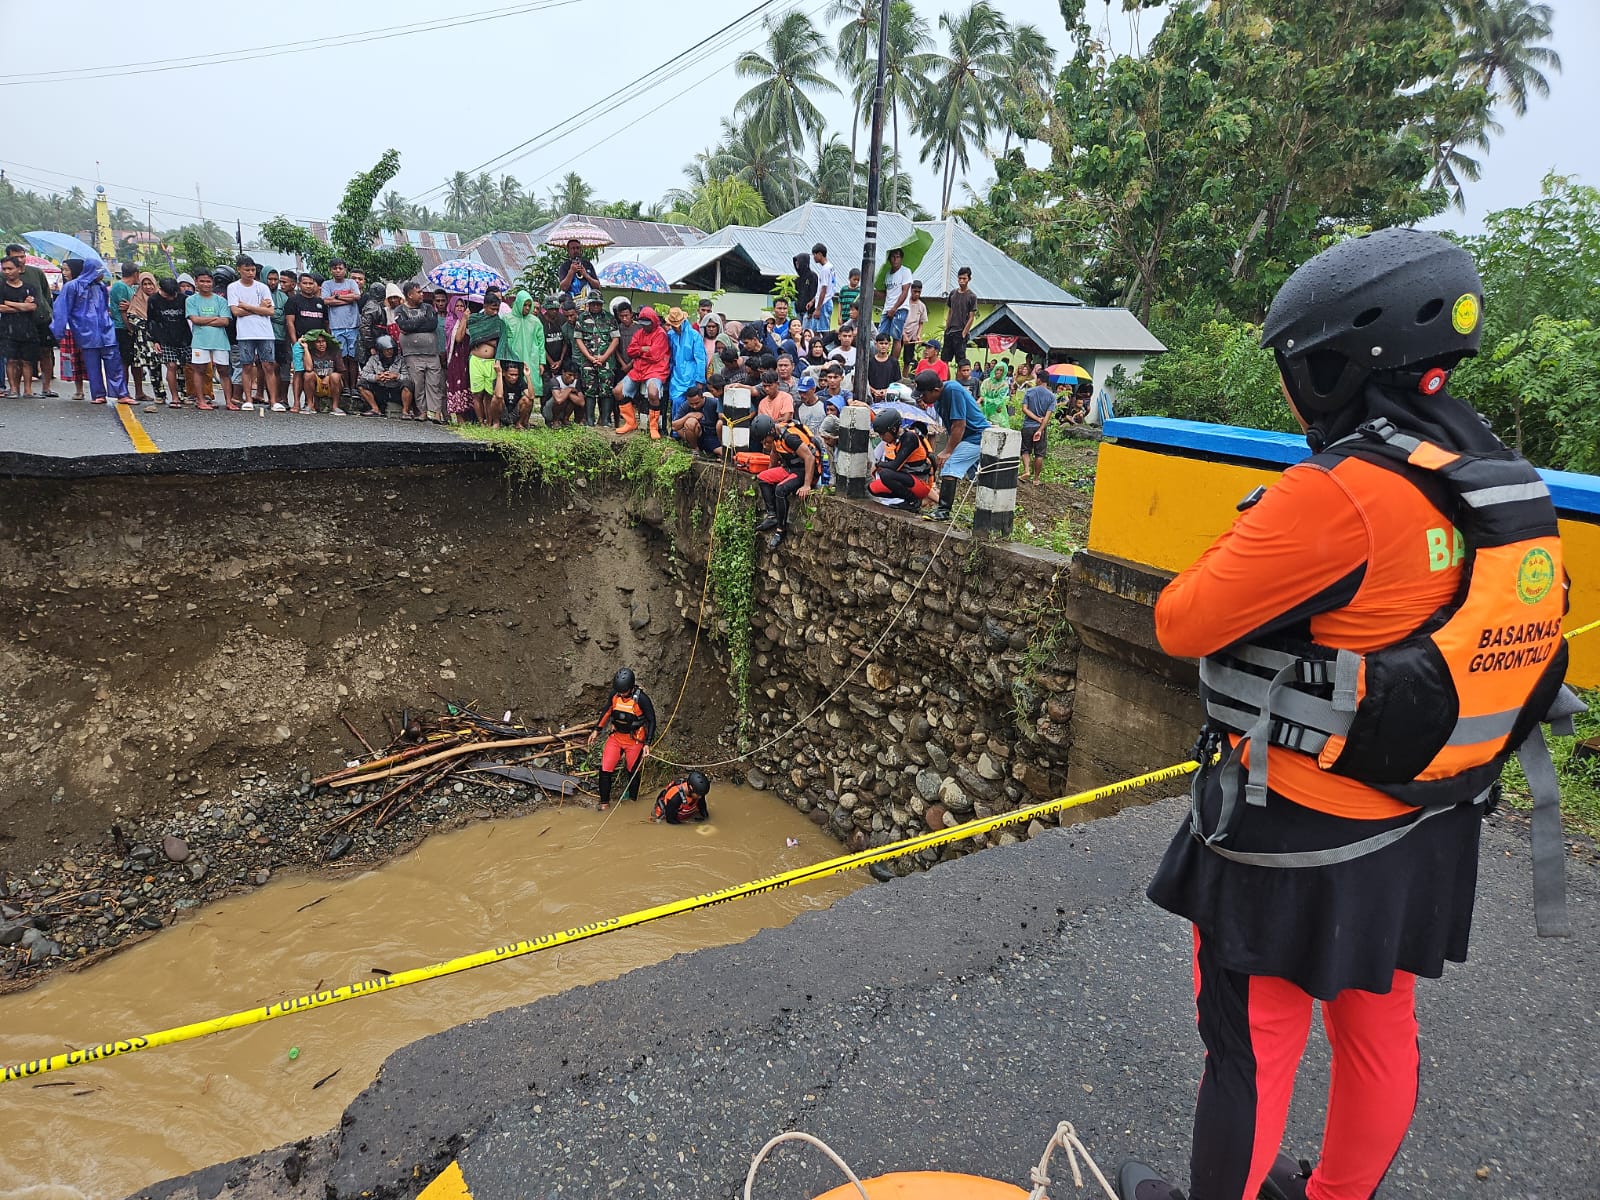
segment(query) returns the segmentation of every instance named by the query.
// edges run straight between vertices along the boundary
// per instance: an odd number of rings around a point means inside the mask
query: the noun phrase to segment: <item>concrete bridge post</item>
[[[992,425],[982,433],[973,530],[977,534],[1000,538],[1009,536],[1013,528],[1021,453],[1021,435],[1019,431]]]
[[[837,451],[835,458],[836,486],[838,494],[846,498],[863,499],[868,495],[867,485],[871,472],[871,461],[867,450],[872,410],[861,406],[846,406],[840,414]]]
[[[730,385],[725,390],[722,403],[723,415],[730,424],[726,431],[725,443],[730,452],[740,452],[749,450],[749,424],[753,409],[752,389],[743,385]]]

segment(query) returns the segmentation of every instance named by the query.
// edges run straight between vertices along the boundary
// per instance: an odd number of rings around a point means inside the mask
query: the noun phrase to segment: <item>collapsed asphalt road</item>
[[[774,1132],[801,1128],[827,1139],[863,1176],[910,1168],[967,1171],[1023,1184],[1058,1119],[1070,1119],[1106,1169],[1135,1152],[1182,1175],[1200,1052],[1191,1010],[1188,929],[1145,901],[1141,891],[1183,807],[1174,800],[976,855],[891,884],[875,886],[740,945],[699,952],[446,1031],[396,1052],[333,1133],[144,1190],[139,1197],[412,1197],[456,1157],[476,1200],[612,1196],[736,1196],[753,1152]],[[1385,1188],[1386,1195],[1516,1200],[1597,1194],[1596,1138],[1600,1135],[1600,872],[1589,862],[1568,863],[1574,937],[1541,941],[1533,936],[1525,825],[1497,816],[1486,830],[1472,962],[1418,988],[1423,1028],[1423,1094],[1416,1121]],[[756,1189],[761,1197],[811,1196],[841,1181],[814,1153],[782,1150]],[[1318,1138],[1327,1054],[1315,1035],[1290,1122],[1286,1148],[1309,1154]]]

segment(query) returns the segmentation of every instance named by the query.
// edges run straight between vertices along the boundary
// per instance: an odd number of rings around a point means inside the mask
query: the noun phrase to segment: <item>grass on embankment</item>
[[[640,491],[671,491],[677,479],[689,470],[693,455],[676,440],[653,440],[644,436],[617,439],[596,427],[574,425],[556,429],[540,428],[521,430],[465,424],[454,429],[460,436],[490,444],[505,459],[507,475],[520,482],[569,487],[578,479],[620,481]]]
[[[1600,689],[1581,694],[1591,710],[1575,718],[1576,737],[1547,737],[1561,789],[1561,804],[1564,821],[1568,829],[1600,842],[1600,755],[1581,757],[1574,755],[1577,744],[1600,733]],[[1531,809],[1532,801],[1528,792],[1526,779],[1519,764],[1514,758],[1504,769],[1502,780],[1507,806],[1521,810]]]

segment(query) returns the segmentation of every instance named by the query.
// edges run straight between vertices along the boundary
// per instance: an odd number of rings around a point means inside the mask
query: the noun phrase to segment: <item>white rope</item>
[[[789,1131],[774,1137],[763,1146],[752,1162],[745,1181],[744,1200],[752,1200],[752,1191],[757,1170],[770,1152],[783,1142],[796,1141],[807,1143],[823,1151],[853,1184],[863,1200],[871,1200],[862,1183],[855,1173],[832,1148],[815,1136],[800,1131]]]
[[[1051,1182],[1048,1170],[1052,1156],[1058,1148],[1065,1151],[1075,1187],[1081,1190],[1085,1186],[1078,1160],[1080,1154],[1094,1176],[1110,1200],[1120,1199],[1079,1137],[1070,1121],[1061,1121],[1048,1143],[1038,1165],[1030,1171],[1030,1182],[1034,1185],[1028,1200],[1048,1200],[1047,1190]]]
[[[951,519],[907,599],[888,622],[867,652],[831,692],[811,710],[792,725],[764,743],[729,759],[705,764],[686,764],[655,756],[657,762],[683,769],[694,767],[704,770],[731,765],[748,759],[767,750],[801,731],[804,726],[826,708],[868,664],[889,635],[899,628],[900,619],[913,603],[955,528],[953,513]],[[978,487],[978,478],[964,482],[967,490],[958,498],[957,503],[964,502]],[[996,466],[988,469],[992,472],[1002,469]]]

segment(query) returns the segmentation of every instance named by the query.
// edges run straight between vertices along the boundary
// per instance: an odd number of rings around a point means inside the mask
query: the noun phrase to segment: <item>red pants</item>
[[[643,744],[633,735],[613,732],[608,735],[603,747],[601,765],[602,771],[613,772],[625,759],[628,770],[632,772],[637,767]]]
[[[1199,1031],[1207,1052],[1196,1108],[1192,1154],[1190,1200],[1254,1200],[1280,1148],[1296,1073],[1310,1029],[1313,997],[1287,980],[1236,973],[1216,963],[1196,930],[1195,979]],[[1323,1019],[1332,1050],[1332,1065],[1321,1156],[1307,1187],[1307,1200],[1369,1200],[1388,1170],[1412,1120],[1418,1091],[1419,1054],[1414,1006],[1415,976],[1397,971],[1391,992],[1383,995],[1350,989],[1323,1003]]]

